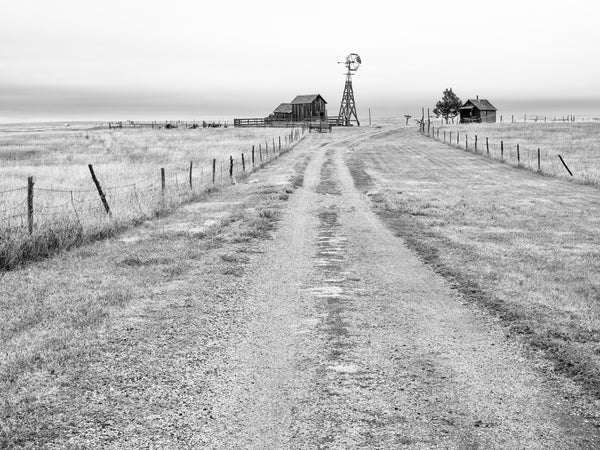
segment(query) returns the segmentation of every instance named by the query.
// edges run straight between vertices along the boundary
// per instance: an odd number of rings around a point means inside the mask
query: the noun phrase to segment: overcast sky
[[[265,116],[281,102],[289,101],[297,94],[321,93],[328,102],[329,114],[336,115],[344,85],[343,67],[335,63],[354,51],[364,60],[353,81],[359,115],[365,116],[371,106],[374,115],[416,114],[421,106],[432,107],[445,88],[451,87],[463,100],[477,96],[490,99],[501,112],[600,113],[600,5],[594,1],[573,0],[423,1],[272,1],[104,0],[100,1],[68,0],[0,0],[0,121],[54,119],[111,119],[226,118],[236,116]]]

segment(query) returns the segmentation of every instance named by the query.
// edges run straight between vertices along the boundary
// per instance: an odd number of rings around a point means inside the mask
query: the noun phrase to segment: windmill
[[[346,126],[350,126],[353,119],[359,127],[360,125],[357,115],[352,84],[352,76],[361,64],[361,59],[359,55],[351,52],[346,58],[345,63],[339,62],[339,64],[345,64],[347,69],[345,86],[342,98],[338,119],[338,124]]]

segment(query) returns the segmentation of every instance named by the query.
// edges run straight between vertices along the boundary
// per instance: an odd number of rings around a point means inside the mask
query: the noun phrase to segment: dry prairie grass
[[[537,171],[537,148],[541,153],[541,171],[546,174],[566,178],[571,178],[558,158],[559,153],[565,160],[576,180],[596,185],[600,184],[600,123],[544,123],[507,123],[446,125],[439,127],[440,137],[443,141],[444,130],[448,141],[450,132],[452,132],[453,142],[456,143],[456,132],[460,134],[459,146],[465,148],[465,136],[468,136],[469,150],[474,151],[475,136],[478,136],[478,153],[486,153],[485,138],[489,137],[490,149],[490,156],[499,159],[501,154],[500,141],[504,141],[504,159],[511,164],[517,164],[516,145],[520,147],[521,166]],[[438,126],[434,124],[436,131]]]
[[[209,128],[192,130],[140,129],[108,130],[67,130],[19,131],[0,134],[0,268],[11,268],[26,260],[49,255],[56,251],[109,235],[122,228],[167,212],[177,205],[201,198],[207,190],[231,183],[229,172],[230,156],[234,158],[233,179],[239,179],[277,155],[280,136],[282,150],[289,148],[286,129],[229,129]],[[34,233],[27,236],[26,181],[28,176],[34,176]],[[105,193],[112,215],[106,215],[90,176],[87,164],[92,164]],[[162,189],[160,168],[165,168],[165,190]],[[212,182],[212,159],[216,160],[216,179]],[[190,161],[193,165],[192,189],[189,184]],[[251,165],[251,150],[255,146],[255,166]],[[245,171],[241,166],[244,153]]]
[[[0,133],[0,191],[26,185],[27,176],[33,176],[39,186],[66,189],[79,189],[92,187],[87,164],[93,164],[103,185],[113,186],[140,179],[159,176],[159,168],[164,167],[168,174],[185,172],[192,160],[198,168],[207,170],[213,158],[218,160],[218,167],[232,155],[237,158],[242,153],[249,153],[252,145],[265,145],[265,141],[272,147],[273,138],[284,137],[286,130],[251,128],[213,128],[190,130],[144,129],[62,131],[58,130],[24,132]]]
[[[600,397],[600,282],[597,275],[600,271],[600,209],[597,201],[598,191],[594,187],[571,183],[551,177],[543,177],[452,148],[418,135],[415,130],[399,131],[395,139],[375,139],[359,145],[351,155],[350,163],[356,183],[368,193],[378,214],[433,268],[448,279],[464,297],[494,311],[505,321],[509,330],[552,358],[556,368],[571,375]]]

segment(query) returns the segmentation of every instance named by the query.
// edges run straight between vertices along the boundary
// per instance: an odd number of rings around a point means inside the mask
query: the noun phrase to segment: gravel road
[[[203,443],[214,448],[599,448],[598,432],[566,398],[560,385],[545,377],[491,318],[462,302],[441,279],[422,264],[371,212],[367,198],[357,191],[344,160],[350,140],[313,137],[307,143],[317,148],[305,172],[304,185],[293,197],[272,240],[247,273],[248,281],[244,306],[247,321],[228,348],[222,375],[215,379],[213,414],[215,419],[204,429]]]

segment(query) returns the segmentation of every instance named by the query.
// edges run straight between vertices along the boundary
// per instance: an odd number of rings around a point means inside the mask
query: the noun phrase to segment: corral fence
[[[450,130],[430,124],[422,123],[419,127],[420,133],[430,138],[464,150],[523,168],[548,175],[558,176],[562,175],[599,185],[600,181],[597,176],[591,175],[586,172],[574,173],[563,155],[542,150],[540,146],[526,147],[518,143],[506,146],[504,140],[490,141],[489,137],[484,137],[455,130]]]
[[[171,121],[167,120],[163,122],[159,121],[138,121],[129,120],[125,121],[112,121],[107,123],[108,129],[133,129],[140,128],[163,129],[161,128],[170,129],[175,129],[182,128],[186,129],[209,128],[227,128],[230,126],[228,122],[214,121],[183,121],[179,120]]]
[[[208,166],[198,165],[191,161],[185,169],[173,173],[161,167],[156,167],[156,174],[145,178],[133,181],[119,185],[102,186],[100,175],[92,164],[88,165],[90,184],[88,188],[55,188],[48,186],[38,186],[34,177],[29,177],[24,185],[0,191],[0,270],[12,267],[21,260],[39,256],[60,248],[72,246],[91,236],[104,235],[112,230],[156,216],[180,204],[194,200],[213,189],[234,183],[295,146],[304,136],[306,129],[296,128],[285,135],[250,147],[247,152],[220,160],[214,159]],[[44,250],[34,250],[39,246]]]
[[[335,117],[327,117],[320,120],[292,121],[288,121],[269,117],[263,118],[234,118],[234,127],[264,127],[295,128],[299,127],[303,129],[315,124],[322,124],[323,128],[325,125],[332,126],[341,126],[343,125],[337,116]]]

